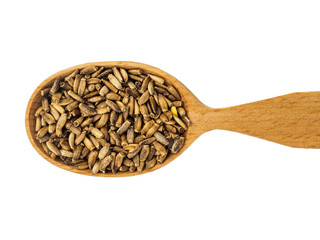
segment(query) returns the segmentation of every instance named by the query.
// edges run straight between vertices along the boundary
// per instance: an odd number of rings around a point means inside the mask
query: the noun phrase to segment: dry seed
[[[120,135],[121,135],[127,131],[131,124],[132,123],[128,120],[127,119],[117,131],[117,134]]]
[[[138,104],[141,105],[147,102],[149,98],[150,94],[149,96],[149,91],[145,91],[141,96],[138,101]]]
[[[93,73],[97,71],[98,70],[96,66],[91,66],[89,67],[83,68],[80,72],[80,74],[84,75]]]
[[[113,69],[106,69],[106,70],[102,72],[97,76],[95,77],[99,78],[102,78],[106,76],[113,71],[111,70]]]
[[[59,149],[51,142],[47,141],[46,144],[49,150],[55,154],[55,155],[60,156],[60,154],[61,154]]]
[[[85,146],[91,151],[95,148],[95,147],[91,140],[86,137],[85,137],[83,141]]]
[[[141,150],[140,153],[140,161],[145,161],[147,159],[150,152],[150,146],[148,145],[143,145]]]
[[[112,68],[114,76],[121,82],[125,82],[124,81],[123,79],[122,76],[117,68],[118,67],[114,67]]]
[[[160,125],[156,123],[148,130],[147,134],[146,132],[146,137],[149,138],[152,136],[153,136],[154,133],[159,129]]]
[[[80,134],[75,138],[75,142],[73,142],[77,145],[79,145],[84,139],[86,135],[87,131],[82,131],[81,134]]]
[[[95,147],[95,148],[99,149],[100,145],[99,141],[92,135],[89,135],[89,138]]]
[[[95,78],[96,77],[103,71],[104,67],[100,67],[97,71],[92,74],[91,77]]]
[[[96,110],[94,108],[90,107],[86,104],[82,103],[80,103],[79,106],[80,110],[86,114],[86,115],[91,116],[97,114]]]
[[[93,174],[97,174],[100,170],[100,161],[97,161],[92,168],[92,172]]]
[[[78,145],[78,147],[77,145],[73,153],[73,156],[72,160],[75,161],[73,160],[78,160],[80,157],[83,147],[82,145]]]
[[[159,132],[155,132],[154,135],[154,136],[158,142],[159,142],[164,145],[168,145],[169,143],[169,142],[165,136]]]
[[[116,112],[121,112],[121,110],[119,106],[115,103],[109,100],[106,100],[107,105],[113,110]]]
[[[154,142],[156,139],[155,137],[150,137],[152,138],[146,138],[140,141],[139,142],[140,145],[148,145]],[[142,134],[141,136],[143,136]]]
[[[121,84],[119,80],[112,74],[109,74],[108,77],[109,80],[114,86],[115,87],[120,90],[121,90],[123,89]]]
[[[91,169],[95,163],[97,159],[98,153],[97,151],[91,151],[88,156],[88,163],[89,169]]]
[[[139,75],[143,74],[142,70],[140,69],[131,69],[127,71],[129,72],[127,73],[135,75]]]
[[[128,74],[129,78],[134,80],[142,82],[144,78],[136,75],[130,74]]]
[[[100,160],[104,158],[105,158],[105,155],[106,157],[110,149],[110,144],[108,143],[103,147],[101,148],[99,152],[98,157]]]
[[[153,168],[156,164],[156,158],[154,158],[152,159],[146,163],[146,164],[145,168],[148,169]]]
[[[78,95],[71,90],[69,90],[68,93],[71,97],[77,101],[82,102],[84,102],[84,100]]]

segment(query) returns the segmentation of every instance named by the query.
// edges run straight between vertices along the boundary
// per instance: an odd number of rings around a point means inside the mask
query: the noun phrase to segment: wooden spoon
[[[206,106],[199,101],[184,85],[171,75],[157,68],[145,64],[132,62],[118,61],[112,62],[100,62],[83,64],[63,70],[51,76],[42,82],[35,90],[30,99],[27,107],[25,123],[28,136],[33,146],[41,156],[51,163],[59,167],[69,171],[86,175],[110,177],[117,177],[138,175],[159,169],[172,161],[185,151],[201,134],[214,129],[220,129],[234,131],[292,147],[303,148],[320,148],[320,92],[304,92],[294,93],[256,102],[226,108],[214,109]],[[144,170],[140,173],[136,172],[121,172],[114,174],[110,173],[104,174],[92,174],[90,170],[79,170],[52,159],[43,151],[41,145],[35,138],[35,121],[34,112],[40,106],[41,102],[40,90],[52,84],[53,80],[59,76],[64,77],[68,75],[76,69],[92,66],[102,66],[107,68],[115,66],[131,69],[139,68],[148,73],[160,76],[173,85],[179,91],[191,123],[185,135],[186,140],[182,149],[176,154],[171,154],[163,164],[158,164],[151,169]]]

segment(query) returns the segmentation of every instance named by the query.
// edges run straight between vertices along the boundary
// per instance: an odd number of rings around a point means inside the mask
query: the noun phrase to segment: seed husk
[[[49,150],[55,154],[55,155],[60,156],[60,153],[61,155],[59,148],[58,150],[57,146],[52,143],[53,142],[47,141],[46,144]]]
[[[150,161],[146,162],[146,166],[145,167],[146,169],[150,169],[154,167],[155,166],[157,161],[156,162],[156,158],[151,159]]]
[[[96,111],[94,108],[90,107],[86,104],[82,103],[80,103],[79,106],[80,110],[85,113],[85,114],[89,116],[92,116],[98,113]]]
[[[89,169],[91,169],[95,163],[97,159],[98,153],[97,151],[91,151],[88,156],[88,163]]]
[[[144,104],[148,101],[150,94],[149,96],[149,91],[145,91],[141,96],[138,101],[139,106],[140,105]]]
[[[85,137],[83,141],[84,145],[91,151],[95,148],[94,144],[92,142],[89,138]]]
[[[84,75],[93,73],[97,71],[98,70],[96,66],[91,66],[83,68],[80,72],[80,74]]]
[[[121,110],[119,106],[115,103],[113,101],[107,100],[106,101],[107,105],[113,110],[116,112],[121,112]]]
[[[112,74],[110,74],[109,73],[108,78],[112,85],[115,85],[113,86],[120,90],[124,89],[123,88],[120,81]]]
[[[77,101],[82,102],[84,102],[84,100],[78,95],[71,90],[69,90],[68,93],[71,97]]]
[[[148,145],[143,145],[141,150],[140,153],[140,161],[145,161],[147,159],[150,152],[150,146]]]
[[[128,120],[127,119],[117,131],[117,134],[120,135],[121,135],[127,131],[131,124],[132,123]]]
[[[176,153],[183,147],[185,139],[184,137],[179,137],[175,139],[171,148],[171,152],[174,153]]]

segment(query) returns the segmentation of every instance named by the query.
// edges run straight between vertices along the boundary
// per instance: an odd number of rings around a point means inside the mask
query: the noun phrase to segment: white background
[[[179,79],[204,103],[212,107],[225,107],[254,101],[298,91],[320,91],[320,6],[318,1],[158,1],[1,1],[0,8],[1,36],[0,40],[1,80],[0,104],[1,108],[1,154],[0,239],[168,239],[320,239],[320,150],[295,149],[236,133],[219,130],[209,132],[200,137],[190,148],[171,164],[155,172],[135,177],[123,178],[98,178],[79,175],[62,170],[45,161],[32,147],[26,135],[24,123],[26,105],[34,89],[48,76],[60,70],[78,64],[95,61],[124,60],[142,62],[161,68]]]

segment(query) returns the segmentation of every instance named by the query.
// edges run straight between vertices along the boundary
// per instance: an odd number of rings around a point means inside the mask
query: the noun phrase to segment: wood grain
[[[83,64],[63,70],[51,76],[42,82],[33,93],[30,99],[27,107],[25,123],[28,136],[32,145],[41,156],[51,163],[63,169],[80,174],[95,176],[112,177],[132,176],[154,171],[168,164],[180,155],[203,133],[215,129],[220,129],[238,132],[293,147],[308,148],[320,148],[320,92],[316,92],[294,93],[282,96],[260,101],[227,108],[217,109],[210,108],[204,105],[179,81],[169,74],[157,68],[142,63],[119,61],[112,62],[99,62]],[[84,68],[91,65],[109,67],[117,66],[129,69],[140,68],[148,73],[160,76],[173,85],[179,91],[192,124],[186,132],[186,139],[184,147],[176,154],[169,156],[163,164],[157,164],[154,168],[146,170],[140,173],[136,172],[120,172],[116,174],[109,173],[103,174],[92,174],[90,170],[79,170],[60,162],[54,160],[47,156],[35,138],[35,121],[34,112],[41,105],[41,100],[39,91],[45,87],[51,84],[54,79],[59,76],[66,76],[76,69]]]

